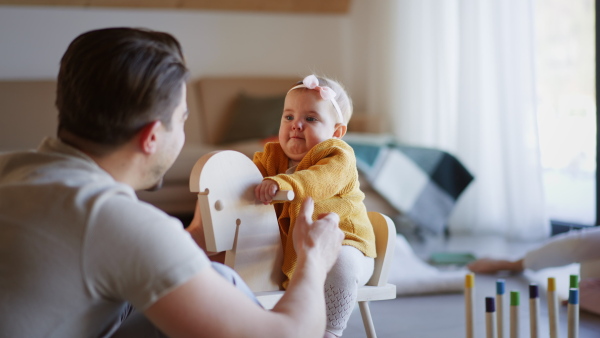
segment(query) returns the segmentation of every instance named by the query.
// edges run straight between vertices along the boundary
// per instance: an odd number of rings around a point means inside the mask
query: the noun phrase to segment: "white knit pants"
[[[326,330],[338,336],[341,336],[356,303],[358,287],[366,284],[372,275],[374,267],[374,259],[366,256],[356,248],[349,246],[342,246],[341,252],[336,262],[331,270],[328,274],[325,283],[325,289],[327,321]]]

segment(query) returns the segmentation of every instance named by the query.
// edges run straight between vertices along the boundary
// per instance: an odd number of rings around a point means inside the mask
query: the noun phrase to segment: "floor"
[[[464,298],[462,293],[437,294],[400,297],[394,300],[373,302],[369,304],[378,337],[436,338],[445,337],[465,337],[465,321]],[[424,243],[412,243],[414,251],[424,258],[431,252],[442,250],[450,252],[472,252],[478,257],[500,257],[513,258],[518,257],[531,248],[539,245],[539,243],[512,243],[491,237],[474,238],[470,237],[456,237],[448,240],[437,239]],[[519,291],[521,296],[520,337],[530,337],[529,327],[528,286],[532,280],[539,280],[540,274],[527,273],[516,275],[477,275],[475,279],[476,290],[475,301],[476,306],[481,305],[481,311],[475,311],[475,337],[485,337],[485,324],[484,297],[495,296],[495,283],[498,278],[505,279],[507,294],[511,291]],[[600,337],[600,317],[580,311],[579,338]],[[343,337],[348,338],[361,338],[366,337],[358,306],[353,313]],[[540,308],[539,337],[549,337],[545,290],[540,290]],[[560,337],[567,337],[567,309],[564,305],[559,312],[560,327],[559,325]],[[564,274],[566,281],[573,266],[560,269],[553,269],[553,273]],[[505,307],[505,337],[508,337],[509,328],[508,317],[508,307]]]

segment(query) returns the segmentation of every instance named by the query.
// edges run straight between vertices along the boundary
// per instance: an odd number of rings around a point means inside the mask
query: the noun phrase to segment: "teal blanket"
[[[357,167],[375,190],[400,212],[405,215],[418,226],[433,233],[442,233],[446,228],[448,218],[457,200],[473,180],[473,176],[455,156],[444,151],[437,149],[404,145],[397,142],[391,137],[380,136],[362,137],[355,135],[349,136],[344,139],[354,149],[357,160]]]

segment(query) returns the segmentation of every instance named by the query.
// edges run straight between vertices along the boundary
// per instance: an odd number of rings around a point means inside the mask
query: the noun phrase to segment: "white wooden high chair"
[[[254,189],[263,179],[258,169],[250,159],[241,153],[233,151],[215,151],[202,156],[193,167],[190,179],[190,190],[197,193],[200,207],[206,240],[207,250],[214,252],[225,252],[225,264],[235,270],[255,293],[258,299],[266,309],[272,309],[284,293],[281,287],[284,277],[281,268],[283,256],[277,218],[272,205],[264,205],[255,199]],[[357,300],[368,338],[376,336],[369,308],[368,301],[395,299],[397,286],[387,283],[388,273],[393,258],[395,231],[394,223],[386,216],[376,212],[369,212],[369,218],[375,231],[377,256],[373,275],[367,284],[359,288]],[[293,200],[293,191],[282,191],[275,198],[279,200]]]

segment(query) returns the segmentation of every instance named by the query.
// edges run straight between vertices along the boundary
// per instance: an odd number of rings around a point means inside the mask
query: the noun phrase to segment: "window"
[[[555,221],[573,224],[592,225],[596,223],[596,83],[595,38],[595,5],[593,0],[535,0],[536,40],[536,70],[538,98],[538,120],[545,195],[550,218]]]

